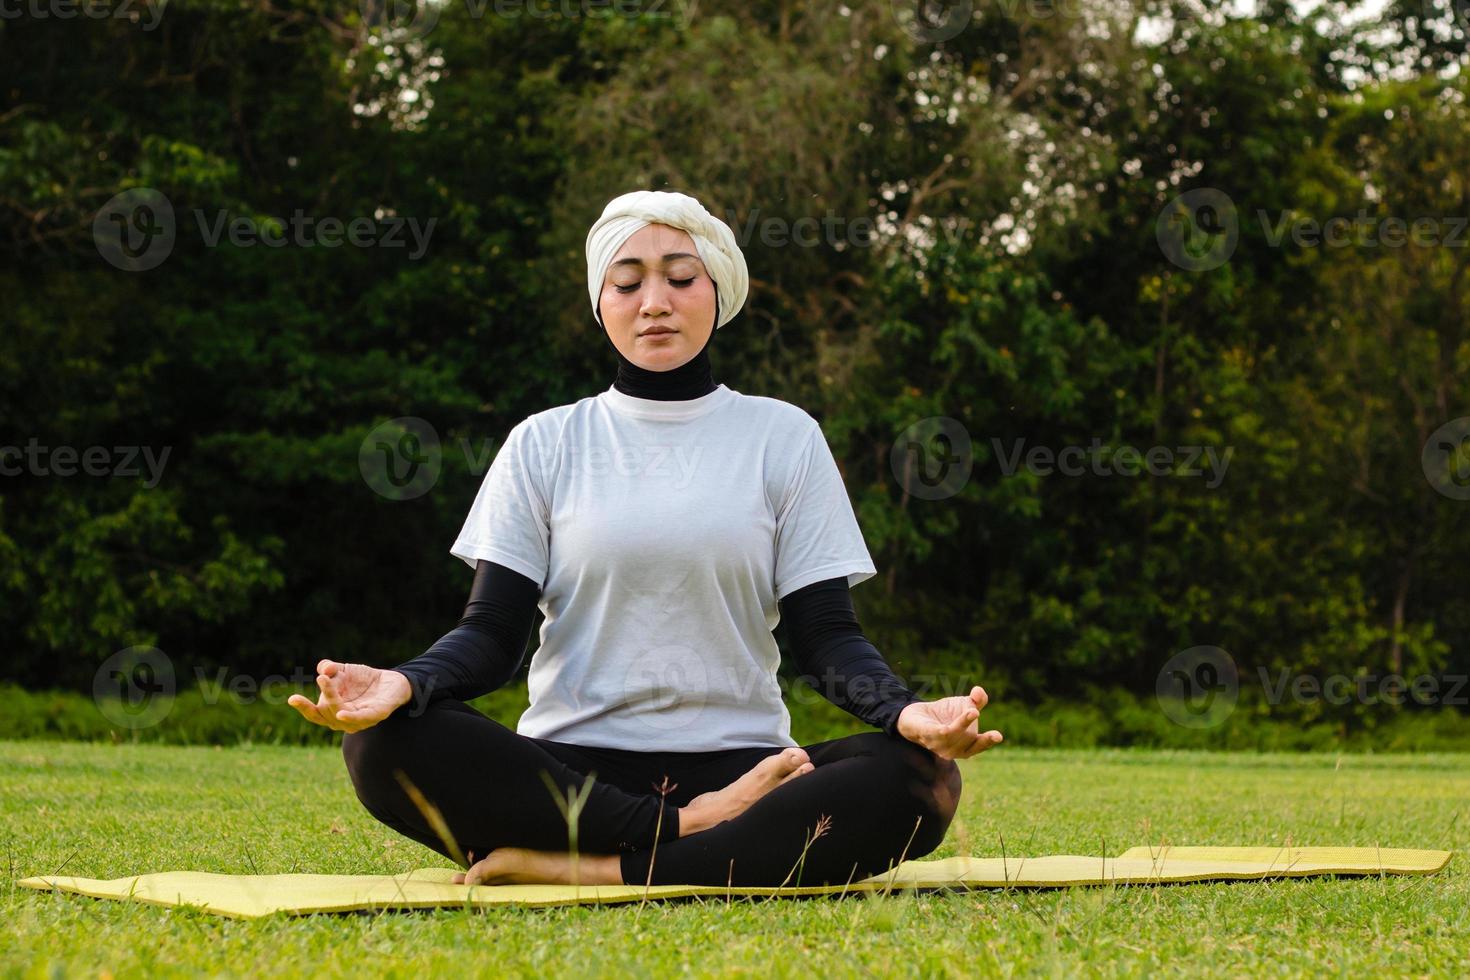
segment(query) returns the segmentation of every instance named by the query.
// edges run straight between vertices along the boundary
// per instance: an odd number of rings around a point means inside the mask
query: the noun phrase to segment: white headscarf
[[[588,233],[586,244],[589,296],[595,318],[606,272],[614,256],[631,235],[649,224],[657,223],[681,229],[689,234],[706,269],[716,285],[719,307],[716,329],[735,316],[747,298],[749,281],[746,262],[733,233],[726,223],[710,214],[695,198],[678,192],[656,191],[634,191],[612,199]]]

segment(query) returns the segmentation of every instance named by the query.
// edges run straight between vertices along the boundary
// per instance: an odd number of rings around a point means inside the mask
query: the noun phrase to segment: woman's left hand
[[[968,696],[954,696],[927,702],[915,702],[905,707],[899,715],[897,730],[903,737],[932,751],[940,758],[948,760],[968,758],[1002,741],[1002,735],[997,729],[978,734],[978,716],[989,700],[982,686],[974,686]]]

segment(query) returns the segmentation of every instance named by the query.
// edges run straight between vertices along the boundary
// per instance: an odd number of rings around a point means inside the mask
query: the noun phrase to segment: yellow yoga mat
[[[550,885],[465,886],[451,883],[457,868],[425,868],[399,875],[234,875],[187,871],[155,873],[109,880],[54,876],[25,878],[17,883],[24,887],[168,906],[189,906],[231,917],[254,918],[279,912],[294,914],[380,910],[622,903],[688,897],[796,897],[906,889],[1042,888],[1082,885],[1149,884],[1325,875],[1425,875],[1439,871],[1450,861],[1451,851],[1362,847],[1219,847],[1139,846],[1112,858],[1072,855],[991,858],[959,857],[904,862],[889,872],[846,885],[789,887]]]

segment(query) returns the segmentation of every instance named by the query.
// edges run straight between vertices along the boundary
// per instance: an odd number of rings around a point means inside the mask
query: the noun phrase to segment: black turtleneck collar
[[[695,399],[716,390],[708,349],[713,336],[713,329],[704,346],[688,363],[667,371],[654,371],[642,368],[625,358],[612,342],[604,326],[604,335],[618,360],[618,370],[613,385],[616,390],[633,397],[665,401]],[[717,296],[715,320],[717,324],[719,313]]]

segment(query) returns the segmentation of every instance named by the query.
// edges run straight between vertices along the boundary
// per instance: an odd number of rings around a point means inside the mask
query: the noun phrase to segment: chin
[[[665,356],[658,356],[643,358],[641,362],[637,360],[633,361],[645,369],[653,371],[663,371],[672,370],[680,366],[689,359],[676,352],[670,352]]]

